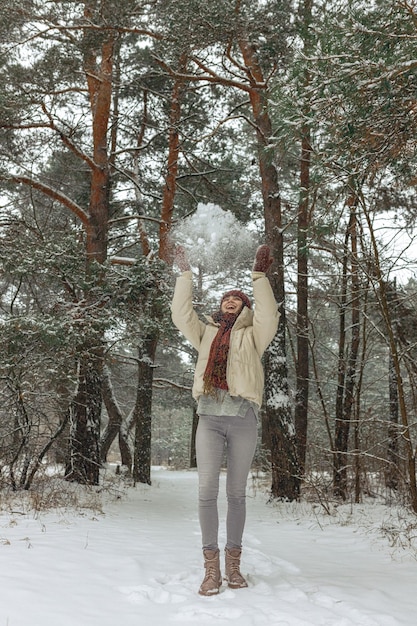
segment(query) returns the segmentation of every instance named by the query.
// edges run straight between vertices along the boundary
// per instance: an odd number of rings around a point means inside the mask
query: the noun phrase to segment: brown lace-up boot
[[[222,583],[222,579],[220,569],[219,549],[215,550],[204,549],[203,552],[204,558],[205,576],[199,590],[199,595],[208,596],[218,594]]]
[[[237,548],[225,548],[225,561],[226,575],[225,577],[228,582],[228,586],[235,589],[249,587],[245,579],[242,575],[240,571],[240,567],[241,549]]]

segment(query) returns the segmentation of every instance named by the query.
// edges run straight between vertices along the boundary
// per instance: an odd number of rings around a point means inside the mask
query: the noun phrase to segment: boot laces
[[[216,573],[217,569],[215,565],[213,564],[207,564],[206,567],[206,574],[205,578],[206,580],[211,579],[217,582],[216,579]]]

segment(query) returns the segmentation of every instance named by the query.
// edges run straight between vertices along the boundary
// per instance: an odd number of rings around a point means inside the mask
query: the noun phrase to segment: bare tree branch
[[[89,227],[89,217],[82,207],[81,207],[67,196],[60,192],[45,184],[28,177],[15,175],[16,176],[0,176],[0,180],[24,184],[33,188],[56,200],[71,211],[71,212],[77,216],[85,227]]]

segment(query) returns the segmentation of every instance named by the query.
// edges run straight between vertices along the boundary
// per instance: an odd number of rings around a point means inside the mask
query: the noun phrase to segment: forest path
[[[0,518],[0,556],[2,567],[0,590],[0,626],[125,626],[185,624],[198,626],[414,626],[417,612],[415,585],[417,578],[417,563],[405,553],[403,562],[393,560],[386,542],[357,531],[354,520],[346,526],[317,517],[303,504],[266,504],[267,497],[251,482],[248,489],[248,506],[242,566],[249,583],[248,589],[230,590],[224,584],[219,595],[207,599],[197,594],[203,575],[203,567],[197,509],[197,476],[195,471],[179,472],[153,468],[151,486],[139,485],[117,499],[107,494],[103,513],[67,510],[39,513],[1,513]],[[225,479],[221,478],[221,552],[224,545]],[[376,507],[368,509],[375,514]]]

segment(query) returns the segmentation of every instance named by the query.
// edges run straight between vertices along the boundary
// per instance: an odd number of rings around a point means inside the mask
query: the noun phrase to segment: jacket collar
[[[240,328],[244,328],[253,325],[253,315],[254,315],[252,310],[245,306],[244,306],[241,312],[237,318],[233,326],[232,331],[239,330]],[[221,325],[215,322],[211,315],[204,315],[209,324],[218,327]]]

